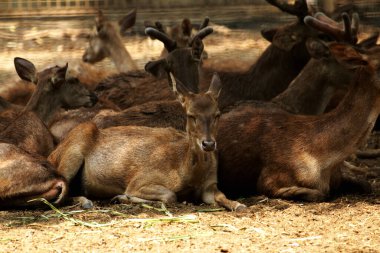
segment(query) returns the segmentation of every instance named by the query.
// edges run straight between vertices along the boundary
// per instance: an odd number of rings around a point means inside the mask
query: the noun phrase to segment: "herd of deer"
[[[345,160],[365,144],[380,111],[380,46],[376,45],[378,33],[358,43],[359,18],[356,13],[341,15],[343,25],[319,12],[312,15],[305,0],[296,0],[293,5],[272,0],[266,0],[272,5],[298,18],[296,22],[274,29],[263,30],[261,35],[271,43],[247,72],[216,71],[203,65],[205,59],[203,39],[212,33],[208,18],[201,24],[198,32],[194,32],[188,18],[179,26],[169,30],[160,23],[146,23],[146,34],[162,42],[165,48],[159,60],[147,62],[144,71],[138,70],[131,56],[125,48],[120,35],[135,23],[137,11],[131,11],[116,26],[99,13],[96,19],[96,33],[90,37],[89,46],[82,57],[84,62],[95,63],[109,56],[120,73],[102,80],[95,86],[86,85],[86,79],[67,78],[67,65],[63,67],[56,66],[38,72],[31,61],[20,58],[14,60],[16,70],[21,79],[35,84],[34,92],[22,106],[0,97],[0,207],[5,208],[40,206],[34,199],[43,198],[58,205],[77,200],[85,209],[94,206],[89,199],[111,199],[118,202],[138,203],[160,201],[167,203],[183,200],[217,204],[229,210],[243,210],[245,205],[227,198],[233,198],[260,193],[271,197],[315,201],[323,201],[339,189],[346,188],[368,193],[371,189],[369,182],[350,177],[341,172],[345,169]]]

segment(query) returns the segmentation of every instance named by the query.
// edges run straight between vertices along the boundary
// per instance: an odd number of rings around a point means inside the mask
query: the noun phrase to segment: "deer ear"
[[[346,44],[345,44],[334,42],[329,45],[329,48],[331,53],[339,63],[349,69],[355,69],[361,67],[370,65],[369,64],[368,57],[359,53],[352,47]]]
[[[209,94],[217,101],[222,88],[222,84],[219,75],[216,73],[214,73],[212,78],[210,86],[207,92],[207,94]]]
[[[177,98],[182,105],[184,105],[186,98],[193,95],[193,93],[189,91],[185,85],[177,79],[174,76],[171,72],[169,72],[169,76],[171,84],[172,84],[174,93],[176,94]]]
[[[14,58],[14,63],[16,71],[19,76],[22,80],[24,80],[35,83],[36,85],[37,81],[37,71],[33,63],[25,59],[19,57],[15,57],[17,58]]]
[[[327,45],[320,40],[312,39],[308,39],[306,42],[306,47],[309,53],[312,58],[319,59],[330,56],[330,51]]]
[[[191,22],[188,18],[184,18],[186,19],[183,19],[181,26],[182,32],[184,35],[191,36],[192,26]]]
[[[66,78],[66,74],[68,67],[68,63],[65,63],[67,64],[63,67],[58,67],[58,68],[56,72],[51,79],[53,87],[56,88],[58,88],[65,82]]]
[[[99,8],[97,15],[95,19],[96,28],[99,33],[99,31],[103,27],[104,21],[105,23],[105,18],[102,11]]]
[[[375,32],[367,38],[361,41],[357,46],[363,49],[369,49],[375,46],[376,46],[379,35],[379,32]]]
[[[153,75],[158,78],[165,76],[166,71],[167,73],[168,65],[167,61],[164,57],[164,59],[160,59],[155,61],[149,61],[145,66],[145,70]]]
[[[135,24],[136,20],[136,9],[134,9],[132,10],[118,22],[120,27],[120,33],[123,34],[126,30],[130,28]]]
[[[269,29],[262,29],[261,32],[262,37],[266,39],[267,41],[272,42],[274,37],[278,30],[277,28],[273,28]]]

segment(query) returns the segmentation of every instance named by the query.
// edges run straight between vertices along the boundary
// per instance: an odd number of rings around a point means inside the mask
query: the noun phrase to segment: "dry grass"
[[[95,209],[89,211],[81,210],[76,207],[63,207],[55,210],[47,206],[46,210],[23,211],[19,210],[0,211],[0,252],[261,252],[380,252],[380,198],[379,161],[372,160],[367,164],[372,171],[371,178],[375,191],[375,195],[365,196],[346,196],[324,203],[302,203],[258,197],[241,200],[250,208],[242,213],[227,212],[222,209],[208,206],[196,206],[184,203],[171,206],[127,205],[113,205],[97,202]],[[86,44],[84,40],[72,41],[63,41],[51,40],[47,46],[15,48],[0,53],[0,80],[16,78],[13,68],[13,56],[20,56],[33,60],[40,67],[66,61],[74,62],[79,60]],[[206,40],[206,48],[209,54],[218,64],[230,58],[238,58],[249,63],[268,45],[258,35],[236,30],[231,36],[214,35]],[[131,37],[125,43],[141,68],[146,61],[160,54],[161,44],[156,41],[150,41],[140,37]],[[113,66],[108,60],[96,66],[112,70]]]

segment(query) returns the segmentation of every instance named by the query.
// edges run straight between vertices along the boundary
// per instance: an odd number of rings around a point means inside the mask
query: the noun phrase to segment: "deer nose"
[[[201,144],[202,144],[202,149],[205,151],[214,151],[216,147],[216,142],[211,140],[212,141],[208,140],[210,141],[203,140]]]

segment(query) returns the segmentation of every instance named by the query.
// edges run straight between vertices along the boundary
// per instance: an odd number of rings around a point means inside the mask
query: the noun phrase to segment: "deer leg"
[[[236,201],[229,200],[217,187],[216,183],[213,183],[206,187],[202,194],[202,199],[204,203],[209,204],[216,204],[225,208],[231,211],[241,211],[247,208],[245,205],[240,203]]]
[[[326,197],[321,191],[314,189],[307,188],[303,187],[292,186],[290,187],[286,187],[280,188],[274,192],[275,193],[271,195],[274,197],[289,199],[296,199],[308,201],[313,202],[318,202],[323,201]]]
[[[11,196],[0,197],[0,206],[12,207],[43,206],[42,202],[38,201],[34,201],[28,202],[31,200],[43,198],[50,202],[54,204],[61,204],[64,198],[67,193],[67,186],[64,180],[57,179],[53,181],[43,183],[43,185],[28,186],[29,190],[35,192],[29,195],[28,194],[23,187],[23,189],[12,189],[12,195],[21,194],[25,196],[19,197],[20,196],[15,197]],[[38,189],[42,187],[45,189]]]
[[[136,191],[129,188],[126,190],[125,194],[114,197],[113,200],[119,201],[121,203],[152,203],[158,201],[165,203],[173,203],[177,200],[176,196],[174,192],[161,185],[148,185],[140,187]]]
[[[93,202],[87,198],[83,196],[76,196],[78,197],[74,197],[70,198],[71,203],[75,204],[79,204],[83,209],[90,209],[94,207]]]
[[[339,192],[344,193],[353,193],[364,194],[368,194],[372,193],[372,189],[371,185],[368,181],[353,176],[342,174],[341,183],[339,188]]]

